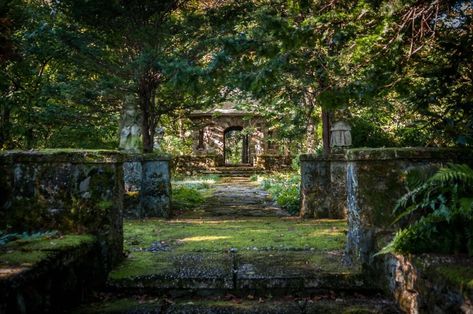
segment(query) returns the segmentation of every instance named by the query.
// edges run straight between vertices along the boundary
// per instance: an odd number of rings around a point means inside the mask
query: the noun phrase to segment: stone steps
[[[260,174],[267,173],[269,172],[261,168],[249,166],[227,166],[225,167],[216,167],[212,169],[206,170],[199,172],[202,174],[214,174],[225,177],[249,177],[255,174]]]
[[[340,252],[288,251],[255,251],[251,249],[239,252],[160,252],[152,254],[151,261],[126,265],[127,261],[110,274],[104,301],[82,307],[74,313],[400,313],[392,300],[383,297],[379,290],[369,281],[365,279],[359,267],[342,265]]]
[[[184,298],[172,299],[165,297],[160,298],[138,295],[127,297],[110,299],[105,302],[100,302],[77,309],[71,313],[100,313],[192,313],[196,314],[253,313],[277,313],[282,314],[315,313],[332,313],[336,314],[351,313],[396,314],[400,312],[393,302],[378,296],[350,295],[330,295],[300,298],[291,296],[284,298],[262,298],[251,295],[241,298],[231,295],[215,298]]]
[[[144,293],[169,294],[177,296],[186,295],[198,295],[232,293],[270,294],[275,295],[316,293],[330,291],[376,291],[376,287],[366,280],[358,267],[351,267],[343,265],[340,252],[288,251],[259,251],[249,248],[242,252],[164,252],[150,253],[146,258],[146,268],[138,269],[140,264],[133,256],[110,274],[108,282],[108,290],[118,293]]]

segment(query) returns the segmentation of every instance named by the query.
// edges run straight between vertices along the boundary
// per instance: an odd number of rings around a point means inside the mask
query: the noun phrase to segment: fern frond
[[[468,166],[469,165],[463,164],[448,164],[448,166],[443,168],[439,169],[436,174],[429,179],[430,182],[438,184],[442,184],[442,185],[450,183],[453,181],[457,181],[463,183],[467,185],[473,185],[473,169]]]

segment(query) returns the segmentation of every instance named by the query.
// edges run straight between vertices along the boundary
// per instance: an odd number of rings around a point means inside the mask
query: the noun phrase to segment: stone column
[[[169,218],[171,214],[171,193],[170,176],[169,159],[161,157],[151,156],[144,156],[142,163],[142,176],[140,200],[141,210],[140,217],[160,217]]]

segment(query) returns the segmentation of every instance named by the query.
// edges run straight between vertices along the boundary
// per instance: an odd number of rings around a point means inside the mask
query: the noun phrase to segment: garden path
[[[262,189],[257,182],[253,181],[247,177],[225,177],[213,186],[212,194],[207,197],[203,206],[191,213],[184,213],[183,216],[187,218],[190,214],[193,217],[221,217],[225,218],[246,217],[286,217],[291,215],[275,203],[268,192]]]

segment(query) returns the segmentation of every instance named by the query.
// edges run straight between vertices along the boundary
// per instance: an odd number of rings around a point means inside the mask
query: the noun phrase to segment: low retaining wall
[[[473,164],[473,151],[453,148],[381,148],[379,149],[351,149],[344,152],[324,158],[312,155],[301,155],[301,173],[302,177],[301,192],[301,213],[302,217],[329,218],[343,218],[346,212],[348,220],[347,256],[352,260],[369,266],[372,262],[372,255],[382,247],[395,229],[391,224],[394,220],[393,210],[398,199],[407,192],[405,181],[407,173],[412,170],[433,171],[445,165],[449,162],[466,163]]]
[[[95,235],[100,245],[104,267],[107,271],[122,258],[123,244],[122,216],[123,204],[123,173],[122,169],[123,155],[112,151],[65,151],[48,150],[44,151],[13,151],[0,153],[0,229],[10,231],[58,230],[67,233],[86,233]]]
[[[128,154],[123,165],[125,189],[125,216],[133,218],[158,217],[169,218],[171,214],[171,187],[170,158],[161,155],[153,154]]]
[[[197,156],[185,155],[180,156],[173,156],[171,163],[171,168],[173,173],[180,173],[188,175],[194,175],[200,172],[208,170],[216,167],[223,166],[225,162],[224,161],[223,156],[213,155]]]
[[[272,155],[268,154],[269,155],[257,155],[255,165],[259,168],[270,171],[279,171],[290,170],[292,165],[293,156],[276,155]]]
[[[406,182],[407,174],[412,171],[432,172],[450,162],[473,165],[473,150],[445,148],[394,148],[390,149],[352,149],[338,155],[332,155],[325,159],[311,155],[301,155],[302,186],[301,191],[302,204],[301,215],[307,217],[326,218],[339,218],[341,213],[347,212],[348,226],[346,257],[348,262],[361,263],[367,275],[394,296],[402,309],[408,313],[473,313],[473,280],[472,259],[423,255],[419,257],[392,255],[373,258],[373,254],[377,252],[390,240],[399,226],[393,226],[394,217],[393,213],[397,200],[408,191]],[[469,278],[466,282],[458,283],[465,278]]]

